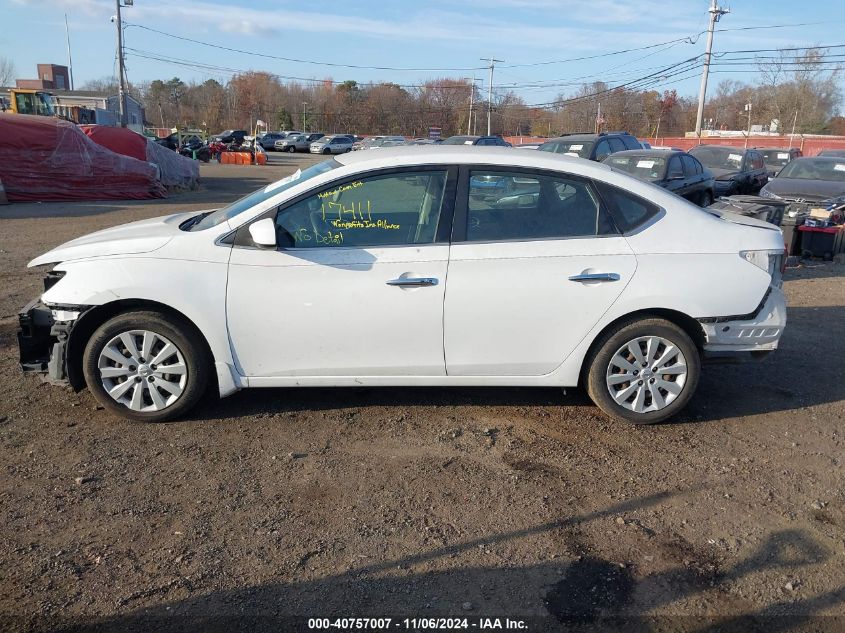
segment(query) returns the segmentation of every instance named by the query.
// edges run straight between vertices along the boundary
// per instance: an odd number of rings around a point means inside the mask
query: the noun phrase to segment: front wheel
[[[193,407],[203,394],[208,383],[211,361],[199,334],[189,325],[178,319],[153,311],[136,311],[118,315],[105,322],[91,336],[83,353],[83,372],[89,389],[97,401],[117,416],[136,421],[159,422],[179,417]]]
[[[291,146],[286,150],[290,153],[294,153],[296,152],[296,148],[295,146]]]
[[[588,369],[587,390],[594,403],[609,416],[638,424],[653,424],[670,418],[686,406],[696,389],[700,374],[700,357],[697,347],[686,332],[671,322],[656,318],[644,318],[623,323],[617,330],[606,333],[599,342]]]
[[[321,152],[325,155],[331,154],[331,150],[327,148]]]
[[[710,191],[703,191],[700,197],[700,206],[703,208],[709,207],[713,202],[713,197]]]

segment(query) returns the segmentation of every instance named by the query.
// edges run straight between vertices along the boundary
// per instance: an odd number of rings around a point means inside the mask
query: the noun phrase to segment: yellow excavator
[[[41,90],[31,89],[11,88],[9,91],[9,103],[2,102],[2,110],[6,112],[44,116],[55,116],[56,112],[52,102],[51,95],[47,92]]]

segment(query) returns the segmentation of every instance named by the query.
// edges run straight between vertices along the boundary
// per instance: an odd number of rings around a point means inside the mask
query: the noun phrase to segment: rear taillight
[[[777,285],[781,284],[786,258],[785,250],[751,250],[749,251],[741,251],[739,254],[743,259],[768,273],[772,278],[773,285]]]

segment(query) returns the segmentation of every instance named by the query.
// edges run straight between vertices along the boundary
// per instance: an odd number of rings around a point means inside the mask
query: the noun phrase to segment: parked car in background
[[[306,140],[310,143],[322,138],[326,135],[322,133],[308,133],[306,136]]]
[[[275,144],[275,150],[278,151],[293,153],[300,151],[304,152],[308,152],[310,148],[310,143],[304,134],[290,134],[283,138],[276,141]]]
[[[845,157],[824,156],[798,158],[788,163],[778,174],[763,187],[759,193],[760,197],[782,199],[795,202],[811,202],[834,201],[845,202]]]
[[[285,133],[277,132],[269,132],[260,136],[257,140],[257,142],[264,150],[269,151],[273,150],[277,141],[286,137]]]
[[[768,181],[768,173],[762,155],[759,150],[717,145],[699,145],[689,150],[689,154],[693,156],[715,176],[715,197],[741,194],[756,194]]]
[[[685,152],[660,150],[628,150],[609,155],[603,162],[613,168],[662,187],[703,207],[709,206],[714,201],[714,177],[696,158]]]
[[[641,143],[632,135],[624,132],[609,132],[597,134],[568,134],[545,142],[538,149],[542,151],[568,155],[601,162],[610,154],[627,150],[642,149]]]
[[[758,148],[763,157],[764,163],[766,167],[768,176],[770,179],[775,177],[782,167],[794,159],[803,156],[802,150],[795,148]]]
[[[353,142],[348,135],[331,135],[325,136],[311,143],[309,147],[310,153],[327,154],[339,154],[351,151]]]
[[[442,143],[442,139],[418,138],[414,139],[408,140],[404,144],[410,146],[419,145],[437,145]]]
[[[385,136],[373,143],[368,145],[365,149],[373,149],[387,147],[394,147],[404,145],[406,141],[405,137],[401,136]]]
[[[162,138],[156,138],[155,142],[169,149],[176,151],[179,149],[179,135],[176,133],[174,133]]]
[[[364,149],[368,149],[375,143],[380,141],[386,137],[378,134],[374,136],[366,137],[359,141],[355,141],[353,144],[353,150],[357,151]]]
[[[515,148],[522,149],[538,149],[541,145],[541,143],[522,143],[520,144],[514,145]]]
[[[223,132],[212,136],[210,140],[220,142],[226,144],[234,143],[241,144],[244,142],[246,136],[248,136],[248,132],[244,130],[227,130]]]
[[[740,215],[697,210],[671,193],[599,164],[538,152],[468,151],[438,147],[358,152],[323,161],[217,210],[183,213],[135,222],[73,240],[34,259],[28,266],[54,265],[45,282],[46,291],[19,314],[21,366],[88,390],[113,415],[153,423],[185,415],[213,384],[223,397],[245,387],[324,386],[583,386],[606,414],[640,424],[659,422],[680,412],[694,395],[701,373],[701,358],[712,353],[741,355],[775,350],[787,321],[781,275],[783,248],[779,227]],[[520,187],[507,203],[474,194],[475,182],[509,179]]]
[[[511,144],[505,141],[500,136],[486,136],[464,135],[458,135],[449,137],[442,142],[443,145],[463,145],[486,146],[492,146],[511,147]]]
[[[845,157],[845,149],[826,149],[828,150],[823,150],[818,153],[818,156],[825,157]]]

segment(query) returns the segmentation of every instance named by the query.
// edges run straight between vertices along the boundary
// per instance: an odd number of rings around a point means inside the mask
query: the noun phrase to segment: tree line
[[[468,133],[486,134],[489,105],[492,134],[552,136],[562,133],[594,131],[599,107],[605,130],[625,130],[641,137],[682,135],[695,127],[697,97],[679,96],[675,90],[662,91],[610,86],[603,82],[588,83],[541,106],[531,105],[510,89],[495,91],[492,103],[488,104],[484,93],[470,79],[436,78],[411,86],[392,83],[359,83],[353,80],[308,83],[283,81],[269,72],[251,71],[234,75],[225,84],[213,79],[202,82],[185,82],[178,78],[161,79],[130,85],[130,91],[144,106],[148,125],[155,127],[198,127],[214,132],[229,128],[252,129],[258,119],[267,122],[271,129],[303,129],[309,131],[426,136],[430,127],[440,127],[444,136]],[[742,130],[749,124],[745,105],[751,103],[752,124],[773,131],[803,133],[845,133],[845,119],[836,115],[842,102],[839,68],[826,65],[824,49],[809,49],[798,55],[783,50],[778,57],[758,61],[756,83],[725,80],[711,86],[704,113],[704,128]],[[113,79],[88,82],[86,89],[115,90]]]

